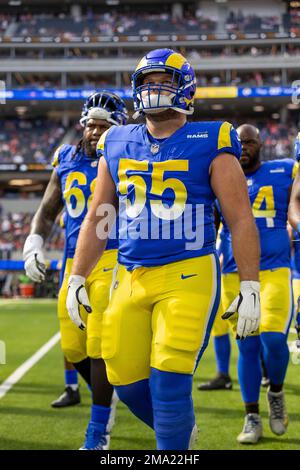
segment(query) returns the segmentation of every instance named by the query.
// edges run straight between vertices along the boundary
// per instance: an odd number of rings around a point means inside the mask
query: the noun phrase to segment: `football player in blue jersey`
[[[293,282],[294,288],[295,301],[297,305],[296,326],[297,334],[298,332],[299,343],[300,345],[300,301],[298,301],[300,298],[300,267],[300,199],[300,171],[298,171],[293,186],[290,200],[289,209],[289,222],[294,229],[292,237],[294,241],[294,278]],[[297,137],[295,141],[295,157],[298,162],[300,162],[300,133],[299,131]]]
[[[70,320],[66,307],[67,286],[80,227],[93,197],[97,174],[98,160],[95,147],[101,135],[113,125],[118,126],[125,124],[128,116],[124,103],[118,96],[108,91],[101,91],[90,96],[84,106],[80,122],[84,126],[83,136],[77,146],[63,145],[56,150],[53,160],[54,170],[40,206],[32,222],[31,233],[25,243],[23,252],[26,272],[36,283],[45,279],[45,256],[43,252],[43,246],[56,217],[64,207],[66,213],[65,222],[65,242],[63,266],[63,281],[59,292],[58,305],[58,314],[60,325],[62,349],[67,360],[72,363],[91,389],[93,402],[91,412],[91,419],[87,429],[85,442],[82,449],[86,450],[95,449],[100,450],[109,448],[109,434],[113,421],[113,388],[108,382],[101,350],[102,332],[102,316],[108,302],[113,270],[117,260],[118,239],[114,238],[109,239],[104,255],[97,264],[87,280],[87,287],[93,308],[93,313],[87,317],[82,313],[82,324],[79,330]]]
[[[237,294],[238,334],[244,338],[258,328],[260,315],[258,271],[259,259],[259,246],[256,228],[251,210],[244,176],[238,161],[241,151],[240,143],[235,130],[228,122],[187,122],[187,116],[193,114],[196,83],[194,70],[182,55],[169,49],[160,49],[149,52],[139,63],[132,77],[132,82],[135,116],[145,116],[147,123],[112,128],[101,137],[98,146],[100,157],[98,177],[93,200],[80,232],[69,284],[67,305],[70,316],[79,327],[82,323],[78,308],[81,303],[90,311],[85,279],[105,249],[108,227],[119,211],[119,236],[118,267],[115,272],[110,303],[103,316],[103,336],[102,349],[109,380],[115,387],[119,397],[137,417],[154,429],[158,450],[188,450],[196,433],[192,394],[193,374],[207,345],[212,324],[218,307],[220,294],[220,269],[215,247],[215,231],[213,219],[213,203],[218,196],[227,222],[230,227],[241,281],[240,290]]]
[[[294,302],[296,310],[295,317],[295,328],[298,336],[297,341],[297,347],[300,347],[300,236],[298,232],[294,230],[291,230],[292,252],[292,266],[293,282],[293,286]]]
[[[300,171],[298,171],[293,186],[291,194],[290,202],[289,207],[289,222],[295,231],[296,230],[300,235]],[[295,141],[295,157],[298,162],[300,162],[300,132],[299,132]]]
[[[286,159],[261,162],[260,158],[261,142],[258,129],[253,126],[245,124],[237,129],[242,145],[242,155],[240,161],[246,177],[249,195],[260,238],[261,251],[260,266],[261,301],[261,323],[259,331],[242,341],[238,340],[239,355],[238,362],[238,376],[246,412],[244,427],[238,438],[239,443],[255,443],[262,437],[262,425],[259,413],[259,394],[262,375],[260,358],[261,350],[270,383],[267,393],[269,409],[269,425],[274,434],[281,435],[286,432],[288,421],[284,398],[283,386],[289,359],[289,351],[287,343],[287,337],[293,314],[293,301],[290,262],[290,242],[287,227],[287,214],[290,190],[297,170],[297,163],[292,159]],[[233,301],[238,290],[239,278],[232,248],[232,238],[220,208],[220,213],[223,224],[222,233],[223,272],[222,279],[222,302],[223,306]],[[229,319],[234,332],[236,321],[233,316],[234,309],[229,308],[222,318]]]

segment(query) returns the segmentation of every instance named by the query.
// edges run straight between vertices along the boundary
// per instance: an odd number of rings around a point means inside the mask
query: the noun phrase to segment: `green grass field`
[[[63,362],[59,344],[57,344],[0,400],[0,450],[78,449],[83,442],[85,429],[89,419],[90,403],[90,395],[85,385],[81,383],[82,404],[73,407],[60,410],[51,409],[50,404],[63,390]],[[212,377],[215,372],[213,349],[211,343],[203,357],[195,377],[194,399],[197,421],[200,431],[195,449],[254,449],[300,449],[300,365],[290,364],[285,389],[290,421],[288,433],[279,439],[269,431],[265,393],[265,389],[261,390],[261,409],[264,427],[264,439],[256,446],[244,447],[236,443],[236,436],[240,432],[243,422],[243,408],[236,378],[236,349],[234,345],[231,370],[234,381],[234,390],[219,392],[199,392],[196,388],[197,383]],[[7,365],[0,365],[0,384],[4,381],[11,373],[32,355],[58,331],[55,301],[18,301],[0,300],[0,340],[5,341],[7,352]],[[119,403],[116,422],[111,443],[111,449],[130,450],[140,449],[147,450],[155,449],[154,433],[131,415],[123,405]],[[291,341],[295,337],[291,333]]]

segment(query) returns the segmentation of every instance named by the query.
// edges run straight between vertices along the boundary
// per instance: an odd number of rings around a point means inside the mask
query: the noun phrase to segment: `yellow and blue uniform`
[[[111,128],[100,138],[97,151],[105,158],[119,197],[119,266],[114,280],[110,304],[104,315],[103,332],[103,356],[106,362],[109,381],[115,385],[125,385],[149,378],[151,369],[192,375],[207,344],[211,327],[219,302],[219,268],[215,246],[215,231],[213,219],[213,206],[215,196],[210,185],[210,166],[214,158],[225,152],[240,156],[241,148],[236,132],[228,122],[195,122],[187,123],[166,140],[155,140],[148,133],[145,125],[132,125]]]
[[[300,326],[300,237],[298,233],[293,229],[292,234],[293,241],[292,242],[292,260],[291,264],[292,268],[293,288],[293,293],[296,310],[296,326]]]
[[[113,272],[117,259],[118,240],[109,238],[105,253],[87,279],[86,284],[93,312],[88,315],[84,309],[81,309],[81,315],[87,326],[86,332],[79,329],[70,319],[66,308],[67,286],[80,228],[89,206],[93,193],[97,176],[98,158],[91,158],[85,155],[83,151],[76,152],[76,146],[64,145],[56,150],[52,163],[60,180],[65,210],[64,220],[65,236],[65,242],[62,272],[63,278],[58,299],[58,314],[60,325],[62,349],[68,361],[73,363],[80,362],[88,356],[92,358],[97,359],[101,357],[101,327],[103,312],[107,306],[109,298],[109,293]]]
[[[289,199],[289,191],[297,171],[297,163],[291,159],[278,160],[263,162],[259,168],[253,173],[248,173],[246,177],[250,201],[258,230],[261,248],[260,269],[262,316],[260,331],[274,331],[287,333],[293,313],[293,305],[291,287],[291,255],[290,242],[287,227],[287,215]],[[229,306],[239,288],[237,269],[232,250],[231,235],[227,225],[221,215],[223,226],[221,236],[222,243],[223,265],[222,272],[223,276],[224,296],[226,300],[222,303],[225,307]],[[230,290],[233,294],[227,295]]]
[[[238,373],[244,403],[254,403],[258,402],[261,377],[260,352],[262,347],[264,359],[271,384],[282,385],[285,377],[289,356],[287,341],[287,335],[293,315],[293,296],[291,278],[290,242],[287,228],[287,217],[290,188],[297,171],[297,164],[292,158],[265,162],[254,172],[246,174],[249,196],[258,231],[261,247],[260,270],[261,298],[261,320],[259,330],[252,336],[243,341],[238,341],[239,350]],[[222,279],[222,305],[223,311],[229,306],[239,292],[239,278],[232,250],[231,236],[225,221],[221,215],[223,226],[221,235],[223,260]],[[237,316],[230,318],[231,328],[236,332]],[[219,317],[223,312],[219,309],[217,323],[223,322]]]
[[[300,238],[298,232],[293,230],[292,234],[294,241],[293,246],[293,250],[294,254],[292,262],[293,274],[293,282],[294,298],[296,303],[300,295]],[[295,141],[295,157],[298,162],[300,161],[300,133],[299,131],[297,137]]]

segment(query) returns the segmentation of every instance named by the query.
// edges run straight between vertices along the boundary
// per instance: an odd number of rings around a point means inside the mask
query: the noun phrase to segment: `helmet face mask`
[[[180,99],[180,91],[178,87],[181,78],[177,71],[167,69],[162,73],[158,73],[154,72],[146,74],[147,75],[142,74],[141,80],[141,85],[137,86],[136,91],[138,99],[140,100],[142,109],[144,113],[157,113],[174,106]],[[160,84],[157,79],[152,81],[152,77],[161,77]]]
[[[121,98],[115,94],[105,90],[100,92],[95,93],[88,98],[85,103],[82,110],[80,122],[81,126],[84,128],[88,119],[96,119],[105,120],[113,125],[125,125],[128,118],[128,113],[125,104]]]
[[[170,108],[185,114],[192,114],[194,110],[193,104],[194,96],[196,89],[196,82],[194,70],[182,55],[169,49],[159,49],[150,52],[141,60],[132,77],[132,83],[134,106],[136,112],[132,118],[136,118],[141,114],[156,113]],[[170,83],[166,83],[162,79],[162,83],[152,82],[144,83],[144,79],[150,75],[155,73],[160,74],[164,73],[168,75],[170,79]]]

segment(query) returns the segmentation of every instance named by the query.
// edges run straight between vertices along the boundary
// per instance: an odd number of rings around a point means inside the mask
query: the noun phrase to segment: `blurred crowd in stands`
[[[184,47],[177,47],[178,50],[192,61],[196,62],[202,59],[237,57],[245,58],[266,57],[274,57],[279,56],[288,57],[300,55],[300,46],[294,43],[277,45],[236,46],[232,45],[228,46],[221,46],[205,47],[200,43],[198,48]],[[65,48],[46,48],[34,49],[29,47],[16,49],[14,53],[16,58],[23,58],[35,60],[54,59],[58,58],[71,60],[82,59],[132,58],[137,59],[137,52],[135,48],[107,48],[103,47],[91,48],[83,48],[70,46]],[[10,51],[8,47],[5,49],[0,49],[0,56],[7,59],[10,58]],[[150,49],[146,45],[143,49],[139,49],[140,55],[144,55]],[[176,43],[171,47],[176,47]]]
[[[277,159],[282,158],[294,158],[294,145],[298,130],[294,122],[288,122],[284,124],[271,120],[267,121],[259,121],[255,123],[260,130],[262,142],[263,142],[262,157],[263,160]]]
[[[54,151],[62,139],[66,132],[62,124],[58,125],[54,122],[41,119],[34,120],[6,120],[0,121],[0,163],[14,163],[18,164],[27,163],[36,163],[45,164],[49,162]]]
[[[101,13],[95,13],[90,7],[85,14],[71,15],[64,13],[46,13],[36,14],[26,13],[18,15],[18,17],[2,14],[0,17],[0,31],[5,36],[42,36],[46,37],[59,35],[68,40],[78,37],[82,37],[102,35],[106,36],[121,35],[151,34],[182,33],[207,33],[214,32],[216,25],[216,19],[208,18],[202,15],[201,10],[195,11],[185,8],[182,16],[171,15],[170,10],[165,5],[161,5],[152,12],[150,12],[145,9],[121,11],[119,10],[112,10]]]
[[[15,212],[11,213],[0,214],[0,260],[4,260],[11,259],[14,251],[22,251],[25,240],[30,231],[30,225],[33,217],[33,213]],[[60,251],[63,249],[64,241],[63,231],[59,224],[60,223],[55,223],[52,231],[48,239],[45,244],[45,250],[56,250]]]
[[[15,15],[1,13],[0,18],[0,35],[17,37],[40,36],[46,37],[60,36],[65,39],[70,40],[77,37],[84,37],[102,35],[106,36],[123,35],[175,34],[186,33],[207,34],[215,32],[220,18],[213,16],[208,16],[199,8],[186,5],[182,8],[171,9],[171,5],[162,3],[158,6],[148,4],[142,5],[137,9],[132,6],[120,6],[116,9],[103,9],[87,7],[80,11],[79,9],[72,13],[52,10],[46,13],[35,13],[28,11],[20,11]],[[281,15],[274,4],[274,10],[268,15],[261,15],[253,5],[253,14],[246,14],[239,10],[229,10],[227,17],[223,26],[223,31],[230,33],[278,32],[294,30],[300,27],[300,17],[297,9],[293,9]]]
[[[252,70],[220,70],[204,72],[196,71],[198,86],[229,86],[233,85],[240,86],[290,86],[293,81],[300,78],[297,70],[285,70],[283,75],[281,70],[272,71]],[[57,77],[57,74],[48,75],[35,73],[27,74],[18,73],[13,80],[12,89],[38,89],[42,90],[49,89],[95,89],[103,87],[114,87],[119,88],[120,86],[117,82],[118,79],[110,73],[103,74],[77,72],[79,73],[69,73],[65,82]],[[121,82],[123,87],[131,87],[131,72],[121,72]],[[198,63],[193,57],[189,57],[192,64]]]
[[[247,33],[262,32],[278,32],[281,24],[282,19],[278,16],[274,15],[266,16],[261,16],[255,13],[251,15],[245,15],[241,9],[236,12],[230,11],[226,21],[226,28],[227,32],[243,32]]]
[[[1,123],[0,132],[0,163],[50,163],[55,150],[61,143],[66,134],[70,131],[68,142],[72,144],[76,144],[81,131],[79,124],[71,124],[69,128],[64,128],[62,124],[56,122],[41,119],[33,120],[28,120],[24,119],[19,121],[9,119]],[[282,125],[279,121],[266,119],[260,122],[258,119],[253,123],[261,129],[261,133],[264,144],[263,155],[265,159],[276,158],[282,158],[293,155],[293,149],[294,141],[298,131],[295,122],[288,122]],[[239,125],[242,119],[236,119],[232,118],[233,125]]]

